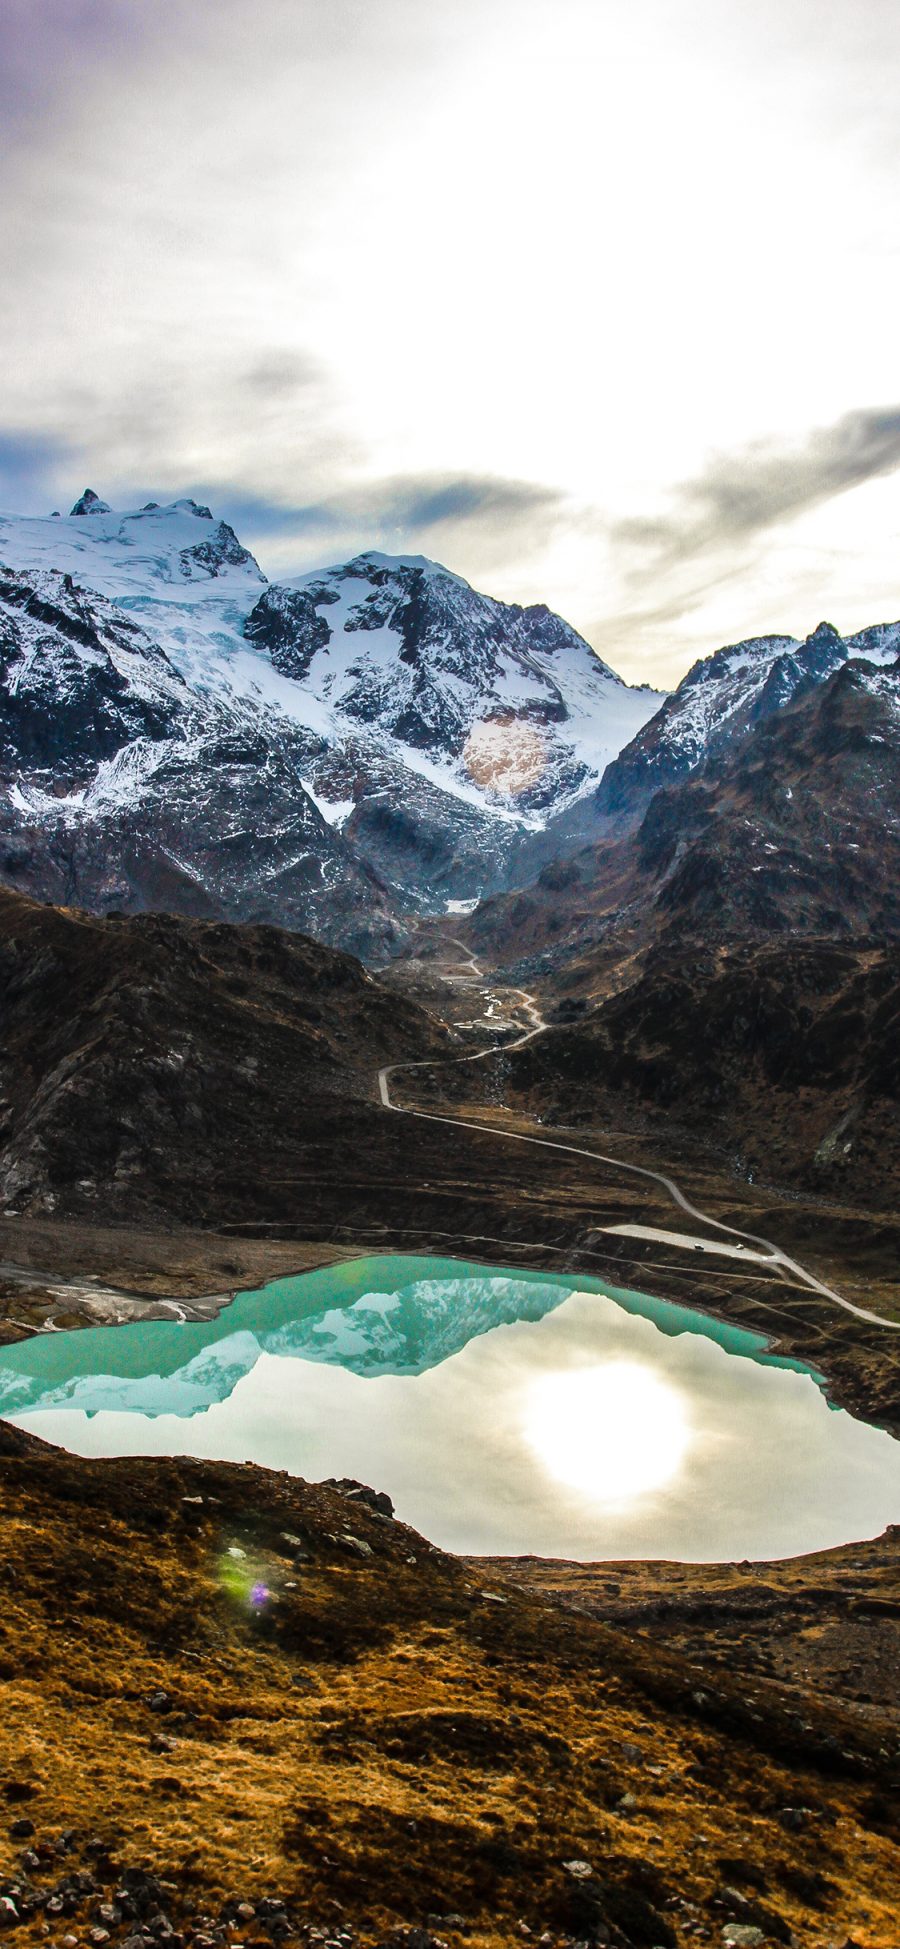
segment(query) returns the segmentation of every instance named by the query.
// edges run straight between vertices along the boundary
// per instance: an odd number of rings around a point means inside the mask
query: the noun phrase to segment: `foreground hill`
[[[9,1939],[27,1944],[71,1933],[97,1947],[136,1941],[208,1949],[231,1943],[339,1944],[341,1949],[510,1949],[523,1941],[629,1949],[679,1949],[698,1939],[733,1945],[846,1943],[891,1949],[895,1939],[896,1742],[889,1672],[869,1659],[867,1706],[810,1676],[818,1656],[806,1634],[799,1683],[760,1671],[751,1615],[774,1597],[760,1566],[742,1593],[737,1572],[709,1592],[699,1571],[694,1616],[705,1603],[712,1660],[634,1632],[621,1579],[580,1567],[571,1594],[592,1616],[558,1607],[561,1565],[531,1593],[492,1568],[447,1557],[346,1486],[312,1485],[254,1468],[170,1460],[79,1461],[0,1425],[0,1496],[8,1542],[2,1634],[6,1832],[0,1842],[0,1903]],[[816,1560],[815,1588],[801,1579],[799,1603],[831,1640],[821,1662],[825,1676],[848,1601],[885,1637],[897,1547],[888,1540]],[[773,1574],[789,1636],[792,1581],[778,1565]],[[653,1592],[652,1570],[636,1576],[636,1624]],[[680,1567],[678,1633],[691,1606],[690,1570]],[[604,1622],[607,1584],[618,1627]]]

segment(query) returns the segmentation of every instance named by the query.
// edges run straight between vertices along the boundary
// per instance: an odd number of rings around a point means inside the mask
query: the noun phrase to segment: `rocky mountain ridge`
[[[303,686],[315,706],[328,706],[357,726],[376,724],[401,746],[442,766],[452,761],[457,789],[526,814],[560,810],[571,796],[583,793],[590,776],[599,777],[631,721],[643,721],[658,703],[658,692],[629,689],[570,627],[541,604],[525,608],[479,595],[460,577],[421,557],[390,557],[371,551],[340,567],[266,590],[244,627],[248,640],[269,650],[274,667]]]
[[[163,915],[103,919],[43,905],[0,888],[0,1204],[7,1211],[56,1209],[121,1220],[141,1209],[163,1215],[264,1201],[269,1177],[290,1184],[298,1152],[318,1152],[338,1185],[348,1165],[335,1157],[335,1143],[350,1153],[372,1119],[375,1065],[444,1048],[447,1035],[423,1010],[384,989],[352,958],[296,933],[265,927],[236,927]]]
[[[331,938],[345,937],[375,956],[395,939],[402,902],[387,892],[323,815],[302,781],[314,740],[286,719],[267,730],[251,712],[196,692],[153,637],[120,606],[80,588],[69,573],[0,571],[0,879],[51,902],[76,903],[101,912],[159,907],[204,917],[285,921]]]
[[[118,514],[87,489],[68,517],[1,517],[0,654],[0,879],[38,897],[99,911],[165,909],[197,917],[289,925],[382,962],[399,949],[416,914],[438,914],[523,887],[514,910],[502,900],[479,920],[480,938],[507,960],[534,948],[522,919],[544,902],[555,941],[591,936],[593,921],[645,898],[674,912],[693,883],[692,914],[701,927],[741,877],[747,926],[790,926],[794,891],[819,879],[837,899],[834,845],[801,818],[806,786],[786,813],[812,717],[802,718],[798,750],[777,731],[761,762],[723,776],[748,741],[855,671],[873,699],[880,672],[890,693],[900,625],[880,625],[845,639],[823,624],[803,643],[777,636],[726,647],[695,666],[671,699],[625,686],[570,627],[543,607],[498,603],[427,559],[368,553],[337,567],[273,586],[227,524],[190,499]],[[708,782],[718,765],[725,798],[742,804],[726,868]],[[841,843],[852,889],[866,873],[866,847],[845,829]],[[735,862],[758,827],[767,850],[750,877]],[[856,762],[833,754],[826,760],[832,801],[847,797],[841,768]],[[616,836],[645,818],[636,855],[617,851]],[[851,925],[881,926],[865,899],[854,906]],[[780,856],[785,896],[764,910]],[[870,819],[862,784],[848,818]],[[825,899],[808,925],[830,931]],[[812,802],[828,824],[833,811],[814,787]],[[583,842],[600,835],[591,861]]]
[[[76,901],[93,909],[167,907],[189,914],[282,922],[383,959],[409,911],[437,909],[505,883],[517,848],[574,797],[594,789],[607,759],[656,706],[655,692],[628,689],[568,626],[545,610],[497,603],[425,559],[369,555],[295,584],[271,585],[228,525],[190,499],[119,514],[87,489],[67,518],[0,517],[0,642],[3,739],[0,748],[0,875],[39,897]]]
[[[757,724],[780,711],[813,685],[821,684],[848,663],[858,659],[877,666],[891,666],[900,654],[900,622],[876,625],[844,639],[832,625],[824,621],[802,642],[793,637],[765,636],[729,645],[698,661],[651,720],[611,762],[599,787],[595,803],[602,814],[637,816],[656,791],[696,772],[710,759],[720,756]]]
[[[627,966],[657,943],[706,945],[773,938],[895,939],[900,931],[900,662],[877,666],[858,659],[842,662],[824,682],[807,686],[783,708],[762,719],[698,771],[654,793],[637,828],[546,865],[531,886],[486,902],[463,924],[474,944],[497,965],[520,968],[573,994],[602,993],[609,967]]]
[[[507,1059],[505,1086],[509,1101],[552,1123],[599,1125],[609,1119],[672,1140],[672,1131],[688,1133],[750,1181],[791,1186],[891,1211],[900,1167],[900,951],[896,945],[854,944],[810,939],[717,947],[670,943],[653,950],[637,979]]]

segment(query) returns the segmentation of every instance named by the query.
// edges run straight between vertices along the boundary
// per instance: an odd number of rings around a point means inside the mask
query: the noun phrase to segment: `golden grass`
[[[719,1942],[734,1887],[804,1946],[853,1939],[871,1949],[896,1946],[896,1852],[885,1828],[896,1728],[872,1715],[859,1722],[837,1708],[725,1678],[642,1638],[631,1638],[434,1551],[412,1532],[324,1490],[260,1470],[192,1462],[79,1462],[4,1430],[0,1477],[5,1516],[0,1789],[31,1796],[10,1804],[10,1821],[24,1812],[47,1841],[72,1828],[111,1856],[110,1886],[130,1862],[161,1876],[175,1925],[186,1933],[185,1903],[215,1917],[228,1896],[285,1900],[293,1923],[351,1924],[365,1941],[451,1913],[465,1918],[472,1946],[521,1943],[520,1923],[554,1941],[581,1935],[601,1910],[634,1944],[705,1939]],[[3,1839],[1,1874],[15,1876],[26,1841]],[[579,1882],[562,1865],[577,1856],[592,1864],[592,1879]],[[86,1942],[90,1903],[65,1928]],[[784,1808],[811,1808],[797,1831],[783,1823]],[[353,1554],[344,1532],[369,1544],[371,1556]],[[42,1941],[38,1916],[23,1931]],[[256,1923],[240,1939],[266,1935]]]

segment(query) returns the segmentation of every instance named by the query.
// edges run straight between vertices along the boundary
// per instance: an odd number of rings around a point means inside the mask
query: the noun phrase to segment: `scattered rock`
[[[378,1514],[393,1518],[394,1514],[394,1505],[390,1496],[385,1492],[380,1492],[351,1478],[333,1479],[326,1480],[325,1486],[336,1489],[346,1500],[363,1504]]]
[[[337,1539],[339,1543],[345,1550],[362,1558],[371,1558],[375,1554],[367,1541],[348,1532],[341,1532]]]
[[[777,1818],[781,1826],[788,1831],[802,1831],[807,1825],[812,1816],[809,1808],[801,1807],[785,1807],[778,1812]]]

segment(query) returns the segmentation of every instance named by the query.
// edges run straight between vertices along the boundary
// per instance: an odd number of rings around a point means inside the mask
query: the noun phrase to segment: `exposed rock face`
[[[640,830],[638,849],[641,867],[654,875],[658,886],[658,906],[675,930],[696,929],[698,935],[797,933],[843,937],[896,936],[900,928],[900,662],[881,668],[845,661],[825,684],[801,695],[793,706],[767,719],[720,761],[710,761],[702,775],[654,799]]]
[[[643,809],[654,792],[697,771],[710,759],[723,754],[756,724],[779,711],[812,685],[820,684],[853,659],[860,658],[879,664],[894,662],[900,652],[900,623],[879,625],[844,640],[830,624],[822,622],[803,643],[788,637],[762,637],[731,645],[696,663],[658,712],[610,764],[597,795],[597,807],[601,813],[632,816]]]
[[[399,899],[389,903],[377,880],[323,816],[302,784],[302,773],[320,742],[282,718],[269,726],[197,694],[147,633],[118,606],[77,588],[69,574],[0,572],[0,877],[41,897],[99,909],[164,907],[189,914],[285,922],[348,941],[377,956],[394,939]]]
[[[87,487],[75,503],[70,512],[70,518],[94,514],[106,514],[111,511],[109,505],[100,499],[94,490]]]
[[[276,669],[286,676],[301,681],[307,676],[313,658],[319,649],[328,648],[330,632],[325,616],[320,616],[309,591],[275,587],[266,591],[254,608],[245,625],[245,635],[249,641],[267,650]]]
[[[667,942],[652,953],[638,981],[568,1025],[509,1056],[511,1086],[552,1121],[602,1121],[608,1113],[690,1130],[756,1178],[851,1196],[864,1204],[890,1204],[900,1168],[900,948],[808,941],[713,950]]]
[[[161,902],[175,910],[297,925],[378,958],[388,952],[406,913],[503,887],[528,840],[558,808],[594,787],[606,760],[653,710],[656,696],[621,684],[574,632],[547,610],[495,603],[433,563],[369,556],[296,585],[271,588],[230,527],[191,499],[117,514],[88,489],[67,519],[0,519],[0,559],[12,562],[0,592],[5,779],[0,829],[8,838],[6,876],[40,896],[136,909]]]
[[[158,738],[189,703],[188,690],[158,646],[129,617],[101,598],[91,598],[75,586],[71,576],[39,571],[30,575],[0,569],[0,685],[4,706],[0,722],[0,757],[6,763],[46,772],[49,781],[60,766],[76,770],[108,760],[136,738]]]
[[[232,528],[226,522],[217,522],[210,537],[180,552],[181,572],[189,579],[199,570],[208,574],[210,578],[217,577],[227,567],[240,567],[253,564],[253,558],[249,551],[242,546]],[[195,508],[199,518],[211,518],[207,509]]]
[[[0,889],[0,1204],[20,1210],[67,1210],[118,1218],[139,1209],[183,1216],[221,1204],[244,1209],[259,1202],[269,1177],[296,1181],[298,1156],[342,1144],[351,1170],[354,1134],[376,1120],[374,1074],[379,1063],[443,1049],[445,1036],[419,1008],[380,988],[354,960],[299,935],[271,928],[235,928],[160,915],[106,920],[53,909]]]
[[[266,590],[245,625],[248,640],[267,648],[277,669],[306,686],[319,706],[327,705],[352,726],[374,727],[396,745],[424,754],[485,801],[513,799],[521,812],[555,811],[598,776],[632,723],[644,721],[659,700],[653,692],[629,690],[570,627],[541,604],[526,608],[481,596],[460,578],[421,558],[392,558],[373,553],[296,584]],[[524,733],[516,776],[515,732]]]
[[[475,941],[497,961],[526,960],[533,970],[557,970],[581,955],[584,984],[590,989],[592,959],[627,956],[665,937],[674,945],[796,935],[846,939],[897,937],[900,922],[900,659],[881,666],[848,659],[824,683],[811,686],[687,779],[655,793],[637,830],[624,838],[583,849],[567,861],[548,864],[529,888],[484,904],[468,923]]]

